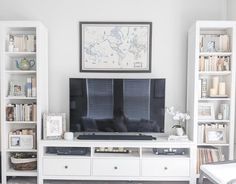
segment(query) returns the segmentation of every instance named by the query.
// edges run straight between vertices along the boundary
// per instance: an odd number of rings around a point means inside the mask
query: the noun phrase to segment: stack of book
[[[208,84],[208,79],[206,78],[202,78],[198,80],[198,94],[199,98],[204,98],[208,97],[208,90],[207,92]]]
[[[8,104],[6,108],[6,120],[9,121],[36,121],[37,119],[37,107],[35,103],[31,104]]]
[[[13,40],[14,50],[14,51],[21,52],[35,52],[36,50],[36,46],[35,48],[36,42],[36,36],[34,35],[9,35],[9,39]]]
[[[26,83],[26,96],[29,97],[36,97],[36,78],[34,77],[28,77]]]
[[[200,56],[199,59],[199,71],[230,71],[230,57],[228,56],[221,57],[217,56],[207,56],[209,57]]]
[[[197,157],[197,172],[198,174],[200,170],[200,166],[203,164],[211,163],[220,161],[224,161],[225,160],[224,156],[221,151],[222,150],[215,147],[210,146],[208,147],[200,147],[198,148]]]

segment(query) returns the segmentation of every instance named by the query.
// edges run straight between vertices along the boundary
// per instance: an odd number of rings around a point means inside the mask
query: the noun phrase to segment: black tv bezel
[[[71,112],[70,108],[71,102],[70,97],[71,99],[70,92],[70,86],[71,80],[76,79],[113,79],[111,80],[115,79],[128,80],[128,79],[141,80],[153,80],[157,79],[160,80],[164,80],[164,105],[163,110],[165,111],[166,93],[166,78],[127,78],[119,78],[103,77],[99,78],[91,77],[70,77],[69,80],[69,130],[72,132],[80,134],[152,134],[161,133],[165,133],[165,112],[163,112],[163,126],[161,130],[161,132],[107,132],[103,131],[97,132],[79,131],[74,131],[76,130],[71,129]]]

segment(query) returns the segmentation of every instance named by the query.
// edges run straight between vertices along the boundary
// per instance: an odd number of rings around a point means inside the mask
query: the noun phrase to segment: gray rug
[[[188,182],[168,182],[164,181],[160,182],[151,182],[133,181],[50,181],[52,180],[44,182],[46,184],[80,184],[188,184]],[[36,179],[32,178],[13,178],[8,181],[8,184],[36,184]],[[209,184],[211,183],[207,181],[203,183],[205,184]]]

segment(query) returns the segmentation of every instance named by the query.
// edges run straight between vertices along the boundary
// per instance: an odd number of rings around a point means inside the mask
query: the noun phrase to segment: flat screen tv
[[[165,79],[102,79],[70,78],[69,84],[70,104],[70,131],[75,132],[136,132],[134,133],[141,132],[151,133],[158,132],[164,132],[165,93]]]

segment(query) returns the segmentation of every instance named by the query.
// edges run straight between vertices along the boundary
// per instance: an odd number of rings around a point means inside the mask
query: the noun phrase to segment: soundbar
[[[84,134],[82,134],[84,135],[80,135],[76,138],[82,140],[155,140],[156,138],[150,135],[141,135],[143,134],[137,135],[103,135],[87,134],[88,135]]]

